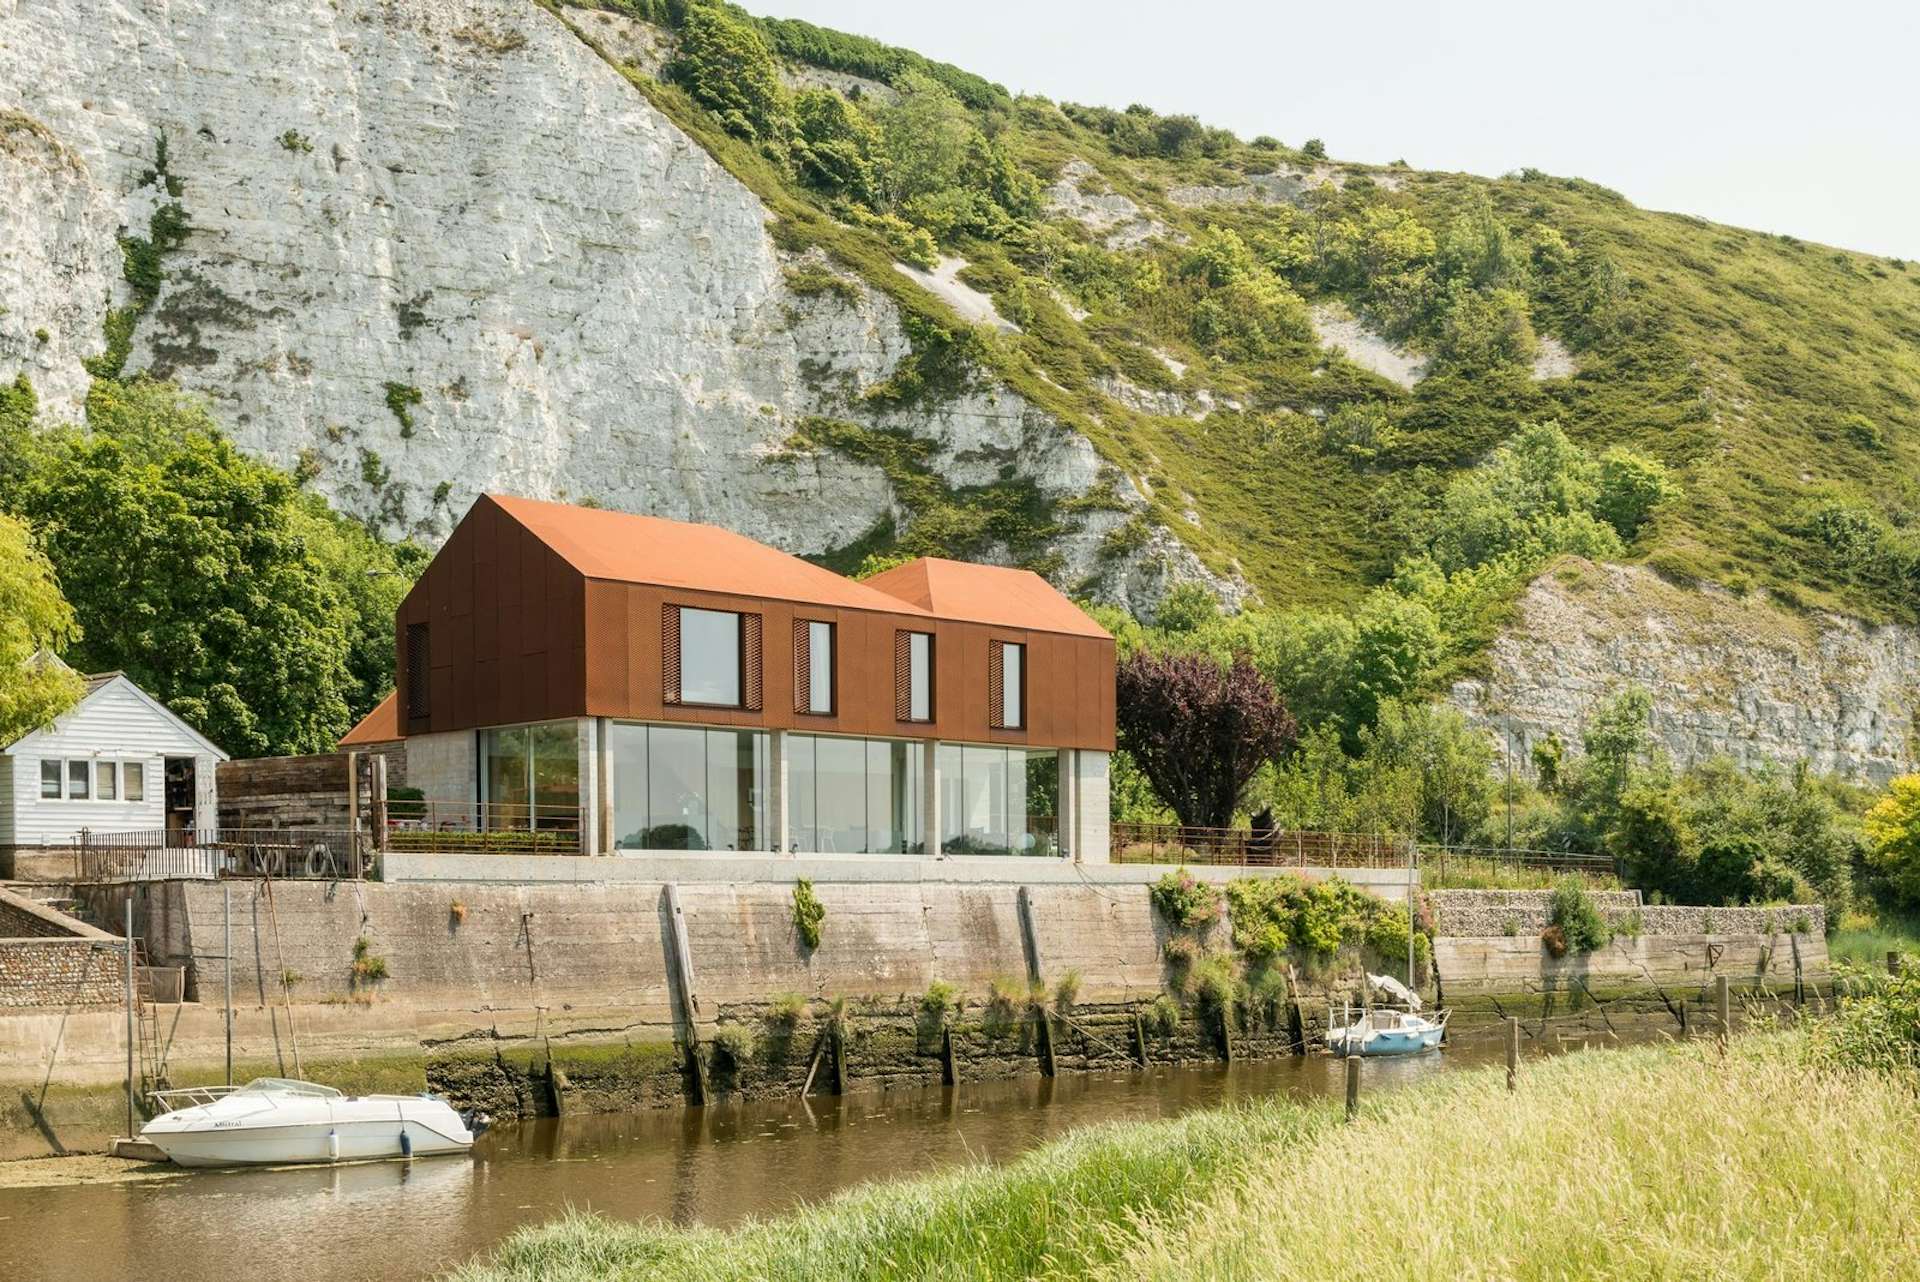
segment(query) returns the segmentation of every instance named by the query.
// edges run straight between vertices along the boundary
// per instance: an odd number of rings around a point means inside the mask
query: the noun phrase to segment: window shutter
[[[429,625],[424,623],[408,624],[405,633],[406,652],[405,656],[407,689],[406,707],[409,720],[427,718],[430,714],[430,670]]]
[[[678,705],[681,700],[680,607],[673,605],[665,605],[662,611],[662,644],[663,702],[668,705]]]
[[[795,713],[804,713],[810,710],[811,669],[810,632],[808,620],[795,619],[793,623],[793,705]]]
[[[1004,642],[990,639],[988,659],[988,718],[990,727],[1006,729],[1005,704],[1005,689]]]
[[[908,721],[912,719],[911,689],[911,651],[910,632],[896,629],[894,651],[896,721]]]
[[[745,710],[760,711],[763,707],[764,684],[763,661],[763,615],[755,613],[742,615],[742,703]]]

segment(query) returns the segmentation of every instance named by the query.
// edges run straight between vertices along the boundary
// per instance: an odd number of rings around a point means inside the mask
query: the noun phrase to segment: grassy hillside
[[[1272,605],[1352,603],[1411,547],[1447,481],[1529,422],[1553,419],[1596,455],[1623,445],[1667,462],[1683,488],[1630,548],[1673,579],[1705,579],[1879,618],[1920,614],[1920,267],[1642,209],[1594,183],[1527,172],[1499,179],[1340,164],[1308,140],[1241,139],[1186,117],[1014,98],[976,76],[862,38],[666,0],[601,0],[597,6],[681,30],[682,59],[659,80],[628,68],[637,86],[770,203],[788,248],[813,247],[924,322],[915,339],[923,370],[899,395],[934,398],[979,370],[999,378],[1083,433],[1151,498],[1155,515],[1216,568],[1241,574]],[[967,260],[960,279],[991,295],[1020,333],[972,332],[892,265],[937,253]],[[1335,305],[1430,370],[1411,390],[1321,348],[1309,311]],[[906,529],[878,531],[859,549],[964,550],[980,495],[918,495]],[[990,504],[1017,555],[1044,567],[1047,527],[1073,517],[998,494]],[[1085,197],[1126,197],[1139,216],[1097,230],[1066,216],[1042,191],[1068,171]],[[818,65],[890,85],[858,96],[785,91],[766,74],[773,62]],[[1575,366],[1533,367],[1543,343],[1559,344]],[[1279,175],[1289,199],[1255,199],[1254,179]],[[591,41],[595,22],[573,7],[560,11]]]

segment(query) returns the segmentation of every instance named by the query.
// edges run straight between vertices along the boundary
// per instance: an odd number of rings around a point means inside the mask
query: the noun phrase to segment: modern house
[[[943,856],[1024,854],[1107,859],[1108,756],[1114,745],[1114,639],[1040,576],[1021,570],[922,558],[859,583],[719,527],[487,495],[469,510],[397,612],[397,690],[342,741],[347,749],[404,740],[407,782],[423,792],[429,824],[553,832],[556,848],[620,854],[671,850]]]
[[[82,833],[173,832],[210,828],[217,822],[216,766],[228,756],[122,673],[112,672],[86,677],[83,698],[65,714],[0,749],[0,853],[77,844]]]

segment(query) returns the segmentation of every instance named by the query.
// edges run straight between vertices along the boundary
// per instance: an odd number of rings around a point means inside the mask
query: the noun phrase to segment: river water
[[[495,1244],[520,1225],[546,1221],[573,1207],[613,1216],[723,1225],[750,1216],[773,1215],[854,1185],[966,1163],[1003,1162],[1070,1129],[1109,1120],[1166,1118],[1200,1107],[1272,1095],[1323,1096],[1344,1090],[1341,1061],[1318,1055],[1274,1061],[1089,1077],[1042,1078],[834,1097],[724,1104],[704,1109],[544,1119],[502,1126],[482,1137],[471,1157],[326,1168],[195,1172],[160,1180],[52,1188],[0,1189],[0,1280],[214,1282],[219,1279],[411,1282],[431,1277]],[[1435,1055],[1366,1063],[1368,1092],[1500,1058],[1497,1038],[1476,1036]]]

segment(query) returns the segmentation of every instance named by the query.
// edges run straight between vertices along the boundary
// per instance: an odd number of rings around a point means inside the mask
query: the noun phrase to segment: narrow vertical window
[[[1024,727],[1024,645],[995,641],[989,643],[989,713],[991,726],[1002,729],[1020,729]]]
[[[129,802],[144,801],[144,762],[130,761],[123,764],[123,799]]]
[[[67,795],[68,799],[88,799],[90,794],[89,779],[89,763],[83,760],[68,761],[68,784]]]
[[[409,719],[420,719],[430,716],[430,666],[429,625],[425,623],[407,624],[405,637],[406,643],[405,653],[407,689],[406,705]]]
[[[933,658],[933,634],[921,632],[910,632],[905,634],[904,656],[906,669],[904,681],[896,683],[904,686],[906,720],[920,722],[933,720],[932,666]]]
[[[58,760],[42,760],[40,764],[40,795],[42,799],[60,799],[62,795],[62,762]]]
[[[833,714],[833,624],[823,624],[817,620],[807,620],[803,623],[806,695],[801,711],[826,716]]]
[[[678,620],[678,656],[679,684],[677,703],[730,707],[748,706],[743,697],[746,688],[742,679],[743,636],[742,617],[739,613],[680,607],[675,610]]]
[[[117,780],[116,763],[111,761],[96,762],[95,773],[95,794],[97,799],[104,801],[117,800]]]

